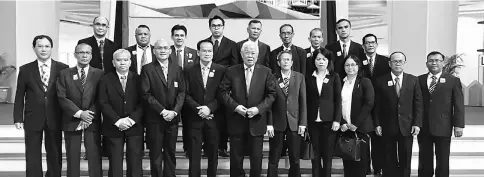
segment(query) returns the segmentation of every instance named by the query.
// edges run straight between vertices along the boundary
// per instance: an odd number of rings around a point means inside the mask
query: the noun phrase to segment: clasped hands
[[[412,128],[411,132],[413,136],[417,136],[418,135],[420,131],[420,127],[416,126],[412,126]],[[382,128],[381,126],[377,126],[375,129],[375,133],[379,136],[382,136]]]
[[[195,108],[198,109],[198,113],[197,113],[202,119],[206,119],[209,120],[213,119],[214,115],[209,113],[211,113],[211,110],[206,106],[199,106]]]
[[[117,126],[120,131],[125,131],[132,127],[135,123],[136,122],[129,117],[124,117],[126,118],[122,118],[117,121],[114,125]]]
[[[242,105],[238,105],[235,109],[236,112],[241,115],[245,117],[247,116],[249,119],[254,117],[255,115],[259,114],[259,109],[256,107],[252,107],[247,109],[246,107]]]
[[[89,127],[92,123],[92,121],[94,118],[95,113],[93,111],[89,110],[85,110],[80,113],[80,117],[81,121],[80,122],[76,129],[76,131],[83,130]]]
[[[161,116],[162,114],[163,119],[167,121],[169,121],[173,120],[176,116],[176,112],[174,111],[164,109],[160,114]]]

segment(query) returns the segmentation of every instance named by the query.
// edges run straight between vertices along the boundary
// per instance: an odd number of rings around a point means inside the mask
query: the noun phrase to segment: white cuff
[[[274,129],[272,125],[267,125],[267,130],[270,131],[268,130],[273,131],[274,131]]]
[[[78,118],[80,118],[82,111],[83,110],[80,110],[76,112],[73,116],[73,117]]]

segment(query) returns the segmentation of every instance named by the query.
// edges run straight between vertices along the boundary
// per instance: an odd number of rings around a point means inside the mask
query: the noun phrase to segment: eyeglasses
[[[367,45],[373,45],[377,44],[376,41],[368,41],[364,43]]]
[[[81,55],[87,54],[90,55],[93,53],[91,52],[85,51],[81,51],[79,52],[75,52],[76,54]]]
[[[284,58],[286,59],[279,59],[280,62],[289,62],[293,60],[289,58]]]
[[[215,25],[214,24],[210,25],[211,28],[215,28],[215,29],[223,27],[223,25],[221,24]]]
[[[108,25],[107,24],[95,23],[94,26],[103,27],[108,27]]]
[[[280,34],[283,36],[289,36],[293,34],[292,32],[281,32]]]
[[[391,63],[394,64],[404,64],[405,62],[405,60],[392,60]]]
[[[153,49],[158,50],[168,50],[171,48],[168,46],[163,47],[161,46],[155,46],[157,47],[153,47]]]
[[[431,59],[426,61],[429,63],[440,63],[444,61],[442,60],[440,60],[436,59],[438,60]]]
[[[353,63],[351,64],[345,64],[344,67],[355,67],[359,65]]]

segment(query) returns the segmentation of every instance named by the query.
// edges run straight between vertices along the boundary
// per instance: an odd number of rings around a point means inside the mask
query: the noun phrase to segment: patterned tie
[[[432,78],[432,80],[429,87],[429,93],[432,94],[432,93],[435,89],[437,82],[437,78],[434,74],[431,78]]]
[[[283,81],[284,87],[283,85],[283,90],[286,95],[288,94],[289,79],[290,78],[284,78]]]
[[[48,75],[48,66],[46,64],[42,64],[44,65],[41,65],[41,71],[42,73],[41,78],[43,85],[44,90],[46,93],[47,89],[49,76]]]
[[[83,87],[83,89],[86,81],[86,77],[85,68],[81,68],[81,84]]]
[[[104,40],[100,40],[99,43],[99,47],[101,59],[101,65],[103,69],[104,69],[103,63],[104,65],[103,61],[104,47],[104,43],[105,41]]]
[[[161,65],[162,69],[165,79],[167,79],[167,67],[163,65],[162,66]]]
[[[374,71],[373,61],[373,57],[370,57],[369,60],[369,64],[370,76],[372,76]]]
[[[219,46],[219,41],[217,40],[215,40],[213,48],[214,52],[212,53],[215,54],[218,52]]]
[[[251,81],[252,73],[252,68],[246,68],[245,77],[246,78],[247,94],[249,94],[250,85]]]
[[[147,64],[147,59],[146,52],[147,46],[145,47],[140,47],[143,51],[143,53],[141,61],[141,67],[140,68],[145,65]]]
[[[346,46],[348,45],[344,44],[343,45],[343,57],[346,58],[347,54]]]
[[[120,77],[122,86],[123,92],[125,92],[126,86],[126,78],[127,80],[126,76],[122,76]]]
[[[400,97],[400,92],[401,86],[399,81],[400,79],[401,78],[397,77],[395,79],[395,86],[396,92],[398,97]]]
[[[183,70],[183,67],[184,69],[182,56],[181,51],[183,50],[177,50],[177,52],[176,56],[178,61],[178,65],[181,67],[182,67]]]
[[[205,67],[202,67],[202,76],[204,88],[206,88],[206,86],[208,78],[207,76],[209,75],[207,74],[209,69],[207,66],[203,66]]]

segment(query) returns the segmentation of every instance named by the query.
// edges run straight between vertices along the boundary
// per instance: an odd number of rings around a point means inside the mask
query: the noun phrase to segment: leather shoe
[[[229,157],[229,155],[227,151],[228,150],[219,150],[219,156],[224,157]]]

